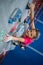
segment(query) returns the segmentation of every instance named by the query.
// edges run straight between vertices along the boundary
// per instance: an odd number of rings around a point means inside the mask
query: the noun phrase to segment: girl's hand
[[[35,8],[35,4],[33,2],[31,5],[30,3],[30,8]]]
[[[11,36],[7,34],[4,38],[4,40],[3,38],[4,42],[7,42],[12,40],[13,36]]]

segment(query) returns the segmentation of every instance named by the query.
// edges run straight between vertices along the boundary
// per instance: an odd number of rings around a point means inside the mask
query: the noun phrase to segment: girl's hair
[[[40,33],[38,29],[32,29],[36,31],[36,35],[32,38],[34,39],[38,39],[40,35]]]

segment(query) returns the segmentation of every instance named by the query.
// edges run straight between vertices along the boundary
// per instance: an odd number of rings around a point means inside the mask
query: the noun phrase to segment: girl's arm
[[[34,12],[35,4],[31,3],[33,4],[30,4],[30,25],[31,29],[35,29],[34,20]]]
[[[9,42],[7,41],[13,40],[17,41],[24,42],[24,38],[20,38],[8,35],[7,34],[4,38],[4,42]]]
[[[12,41],[13,40],[21,42],[24,42],[24,38],[12,37]]]

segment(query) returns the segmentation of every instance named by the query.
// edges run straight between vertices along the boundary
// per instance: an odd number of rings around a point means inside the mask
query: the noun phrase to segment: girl
[[[13,40],[21,42],[26,46],[32,43],[35,39],[39,37],[40,33],[39,30],[35,29],[34,20],[33,21],[34,17],[34,10],[35,6],[32,2],[32,4],[30,4],[30,13],[31,11],[30,16],[30,24],[31,30],[28,29],[24,34],[22,38],[21,36],[21,38],[8,35],[7,34],[4,38],[4,41],[7,42],[11,40]]]

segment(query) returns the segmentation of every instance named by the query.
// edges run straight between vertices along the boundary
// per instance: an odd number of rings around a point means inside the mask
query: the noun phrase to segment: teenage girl
[[[7,42],[11,40],[13,40],[21,42],[26,46],[32,43],[35,39],[39,37],[40,33],[38,29],[35,28],[34,21],[34,10],[35,6],[32,2],[32,4],[30,4],[30,13],[31,11],[30,16],[30,25],[31,29],[26,31],[23,36],[24,37],[16,37],[8,35],[7,34],[4,38],[4,41]]]

